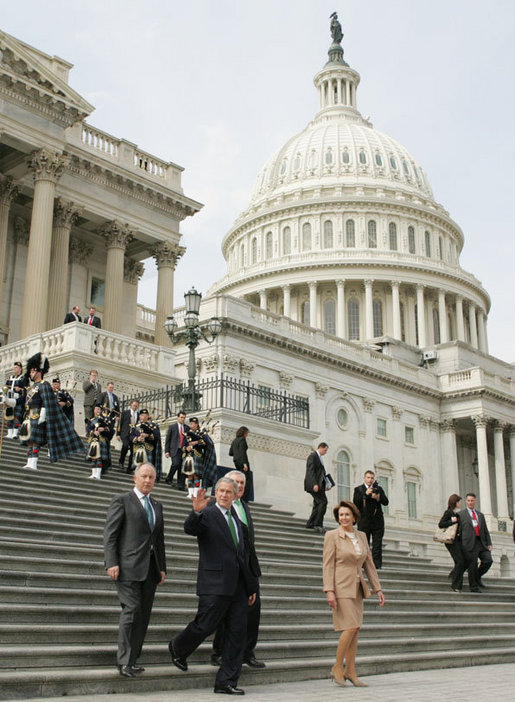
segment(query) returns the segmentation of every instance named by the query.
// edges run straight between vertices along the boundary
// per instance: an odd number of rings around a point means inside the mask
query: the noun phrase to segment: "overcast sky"
[[[488,329],[491,354],[515,362],[515,322],[513,293],[508,283],[514,276],[513,227],[509,213],[514,198],[515,122],[513,111],[515,100],[515,3],[511,0],[348,0],[339,4],[322,0],[65,0],[26,0],[22,3],[0,0],[0,25],[3,30],[52,55],[58,55],[74,64],[69,84],[96,107],[88,122],[161,158],[182,164],[184,193],[206,205],[200,213],[182,223],[183,243],[188,249],[176,272],[175,303],[182,304],[182,294],[193,284],[204,293],[225,271],[220,242],[241,210],[246,208],[258,169],[287,139],[302,130],[318,109],[317,95],[311,79],[327,60],[329,14],[337,9],[345,36],[343,42],[347,62],[361,74],[357,107],[378,129],[400,141],[426,170],[436,198],[464,231],[465,243],[460,265],[478,277],[492,298]],[[150,260],[141,286],[140,303],[155,306],[156,273]]]

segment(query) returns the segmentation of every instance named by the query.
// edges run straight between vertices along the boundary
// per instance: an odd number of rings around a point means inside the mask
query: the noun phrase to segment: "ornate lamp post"
[[[189,349],[188,374],[188,388],[182,393],[183,403],[183,410],[195,412],[200,409],[199,397],[195,391],[195,379],[196,373],[195,350],[201,339],[211,345],[221,331],[222,325],[218,317],[213,317],[207,322],[201,324],[199,320],[199,311],[202,295],[193,287],[188,292],[184,294],[186,310],[184,321],[185,329],[178,332],[178,323],[173,316],[168,316],[164,328],[172,344],[176,344],[183,341]]]

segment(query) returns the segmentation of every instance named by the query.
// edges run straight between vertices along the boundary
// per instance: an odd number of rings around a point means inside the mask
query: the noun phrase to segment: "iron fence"
[[[309,400],[283,391],[276,391],[267,387],[254,385],[250,382],[227,377],[222,375],[195,383],[194,398],[200,408],[199,412],[223,408],[249,415],[261,417],[285,424],[308,429],[310,424],[309,415]],[[190,392],[187,384],[174,385],[136,396],[122,396],[122,409],[128,408],[131,399],[139,399],[141,409],[145,407],[158,420],[173,418],[183,406],[184,395]]]

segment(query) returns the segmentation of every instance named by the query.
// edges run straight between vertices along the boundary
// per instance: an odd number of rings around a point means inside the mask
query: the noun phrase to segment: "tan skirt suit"
[[[363,576],[363,568],[374,592],[382,590],[365,534],[359,531],[354,531],[356,545],[341,527],[332,530],[325,533],[323,556],[323,592],[334,591],[337,599],[337,608],[333,612],[334,631],[339,631],[361,627],[363,616],[363,598],[369,597],[371,592]]]

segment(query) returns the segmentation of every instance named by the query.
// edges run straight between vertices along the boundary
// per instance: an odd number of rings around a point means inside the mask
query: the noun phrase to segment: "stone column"
[[[478,330],[479,350],[484,353],[488,353],[488,347],[486,329],[486,314],[482,309],[478,309]]]
[[[288,284],[282,287],[283,293],[283,313],[285,317],[290,317],[291,313],[290,306],[291,308],[291,286]]]
[[[439,320],[440,343],[445,343],[449,340],[448,335],[448,327],[446,307],[445,298],[445,291],[439,288],[438,292]]]
[[[372,292],[373,284],[373,280],[364,280],[365,290],[365,341],[372,339],[374,335],[373,324],[373,297]]]
[[[345,311],[345,280],[336,280],[337,292],[336,321],[336,327],[337,335],[341,338],[346,338]]]
[[[71,227],[82,212],[82,208],[76,207],[74,203],[58,198],[55,203],[51,252],[48,299],[48,309],[47,328],[52,329],[62,325],[66,309],[68,284],[68,262]]]
[[[69,160],[61,154],[44,149],[31,154],[28,164],[33,173],[35,182],[27,261],[21,323],[21,337],[24,338],[38,332],[46,331],[48,288],[51,248],[54,199],[56,184]]]
[[[474,348],[478,348],[477,324],[476,323],[476,310],[475,305],[469,302],[469,315],[470,337],[470,343]]]
[[[310,320],[310,326],[318,328],[317,319],[317,281],[312,281],[308,283],[309,287],[309,298]]]
[[[479,495],[481,511],[487,516],[492,517],[492,511],[490,487],[486,430],[488,418],[483,415],[476,415],[471,418],[475,425],[476,429],[476,436],[478,463]]]
[[[503,437],[503,432],[504,426],[501,422],[496,422],[493,429],[494,437],[495,472],[496,484],[497,506],[497,516],[498,520],[509,521],[509,512],[505,461]]]
[[[264,310],[267,310],[267,291],[265,290],[260,290],[259,293],[260,308]]]
[[[122,322],[123,281],[124,271],[124,257],[126,246],[133,238],[133,234],[127,226],[115,220],[107,223],[98,231],[107,241],[107,255],[105,279],[105,292],[103,326],[107,330],[121,334]]]
[[[158,273],[157,300],[156,307],[155,332],[155,344],[162,346],[171,346],[168,336],[163,327],[166,320],[167,316],[172,314],[174,309],[174,272],[178,260],[185,253],[186,248],[164,241],[156,244],[152,249],[152,254],[156,262]]]
[[[515,520],[515,426],[512,425],[510,428],[509,440],[510,446],[510,463],[511,467],[512,487],[512,515]]]
[[[464,317],[463,314],[463,300],[462,296],[458,295],[456,297],[456,312],[457,334],[457,339],[461,341],[465,341]]]
[[[391,281],[392,297],[392,309],[393,331],[393,338],[400,340],[402,335],[401,330],[401,322],[400,307],[399,290],[400,284],[396,281]]]
[[[425,307],[424,286],[419,284],[417,287],[417,327],[418,333],[419,347],[422,348],[426,346],[426,335],[425,312]]]
[[[3,285],[6,256],[6,250],[8,226],[9,215],[11,202],[18,195],[18,189],[13,180],[10,176],[0,176],[0,310],[2,309],[3,297]]]
[[[460,494],[457,452],[455,423],[453,419],[449,419],[442,422],[440,426],[442,434],[443,478],[444,484],[444,493],[447,497],[453,493]]]

